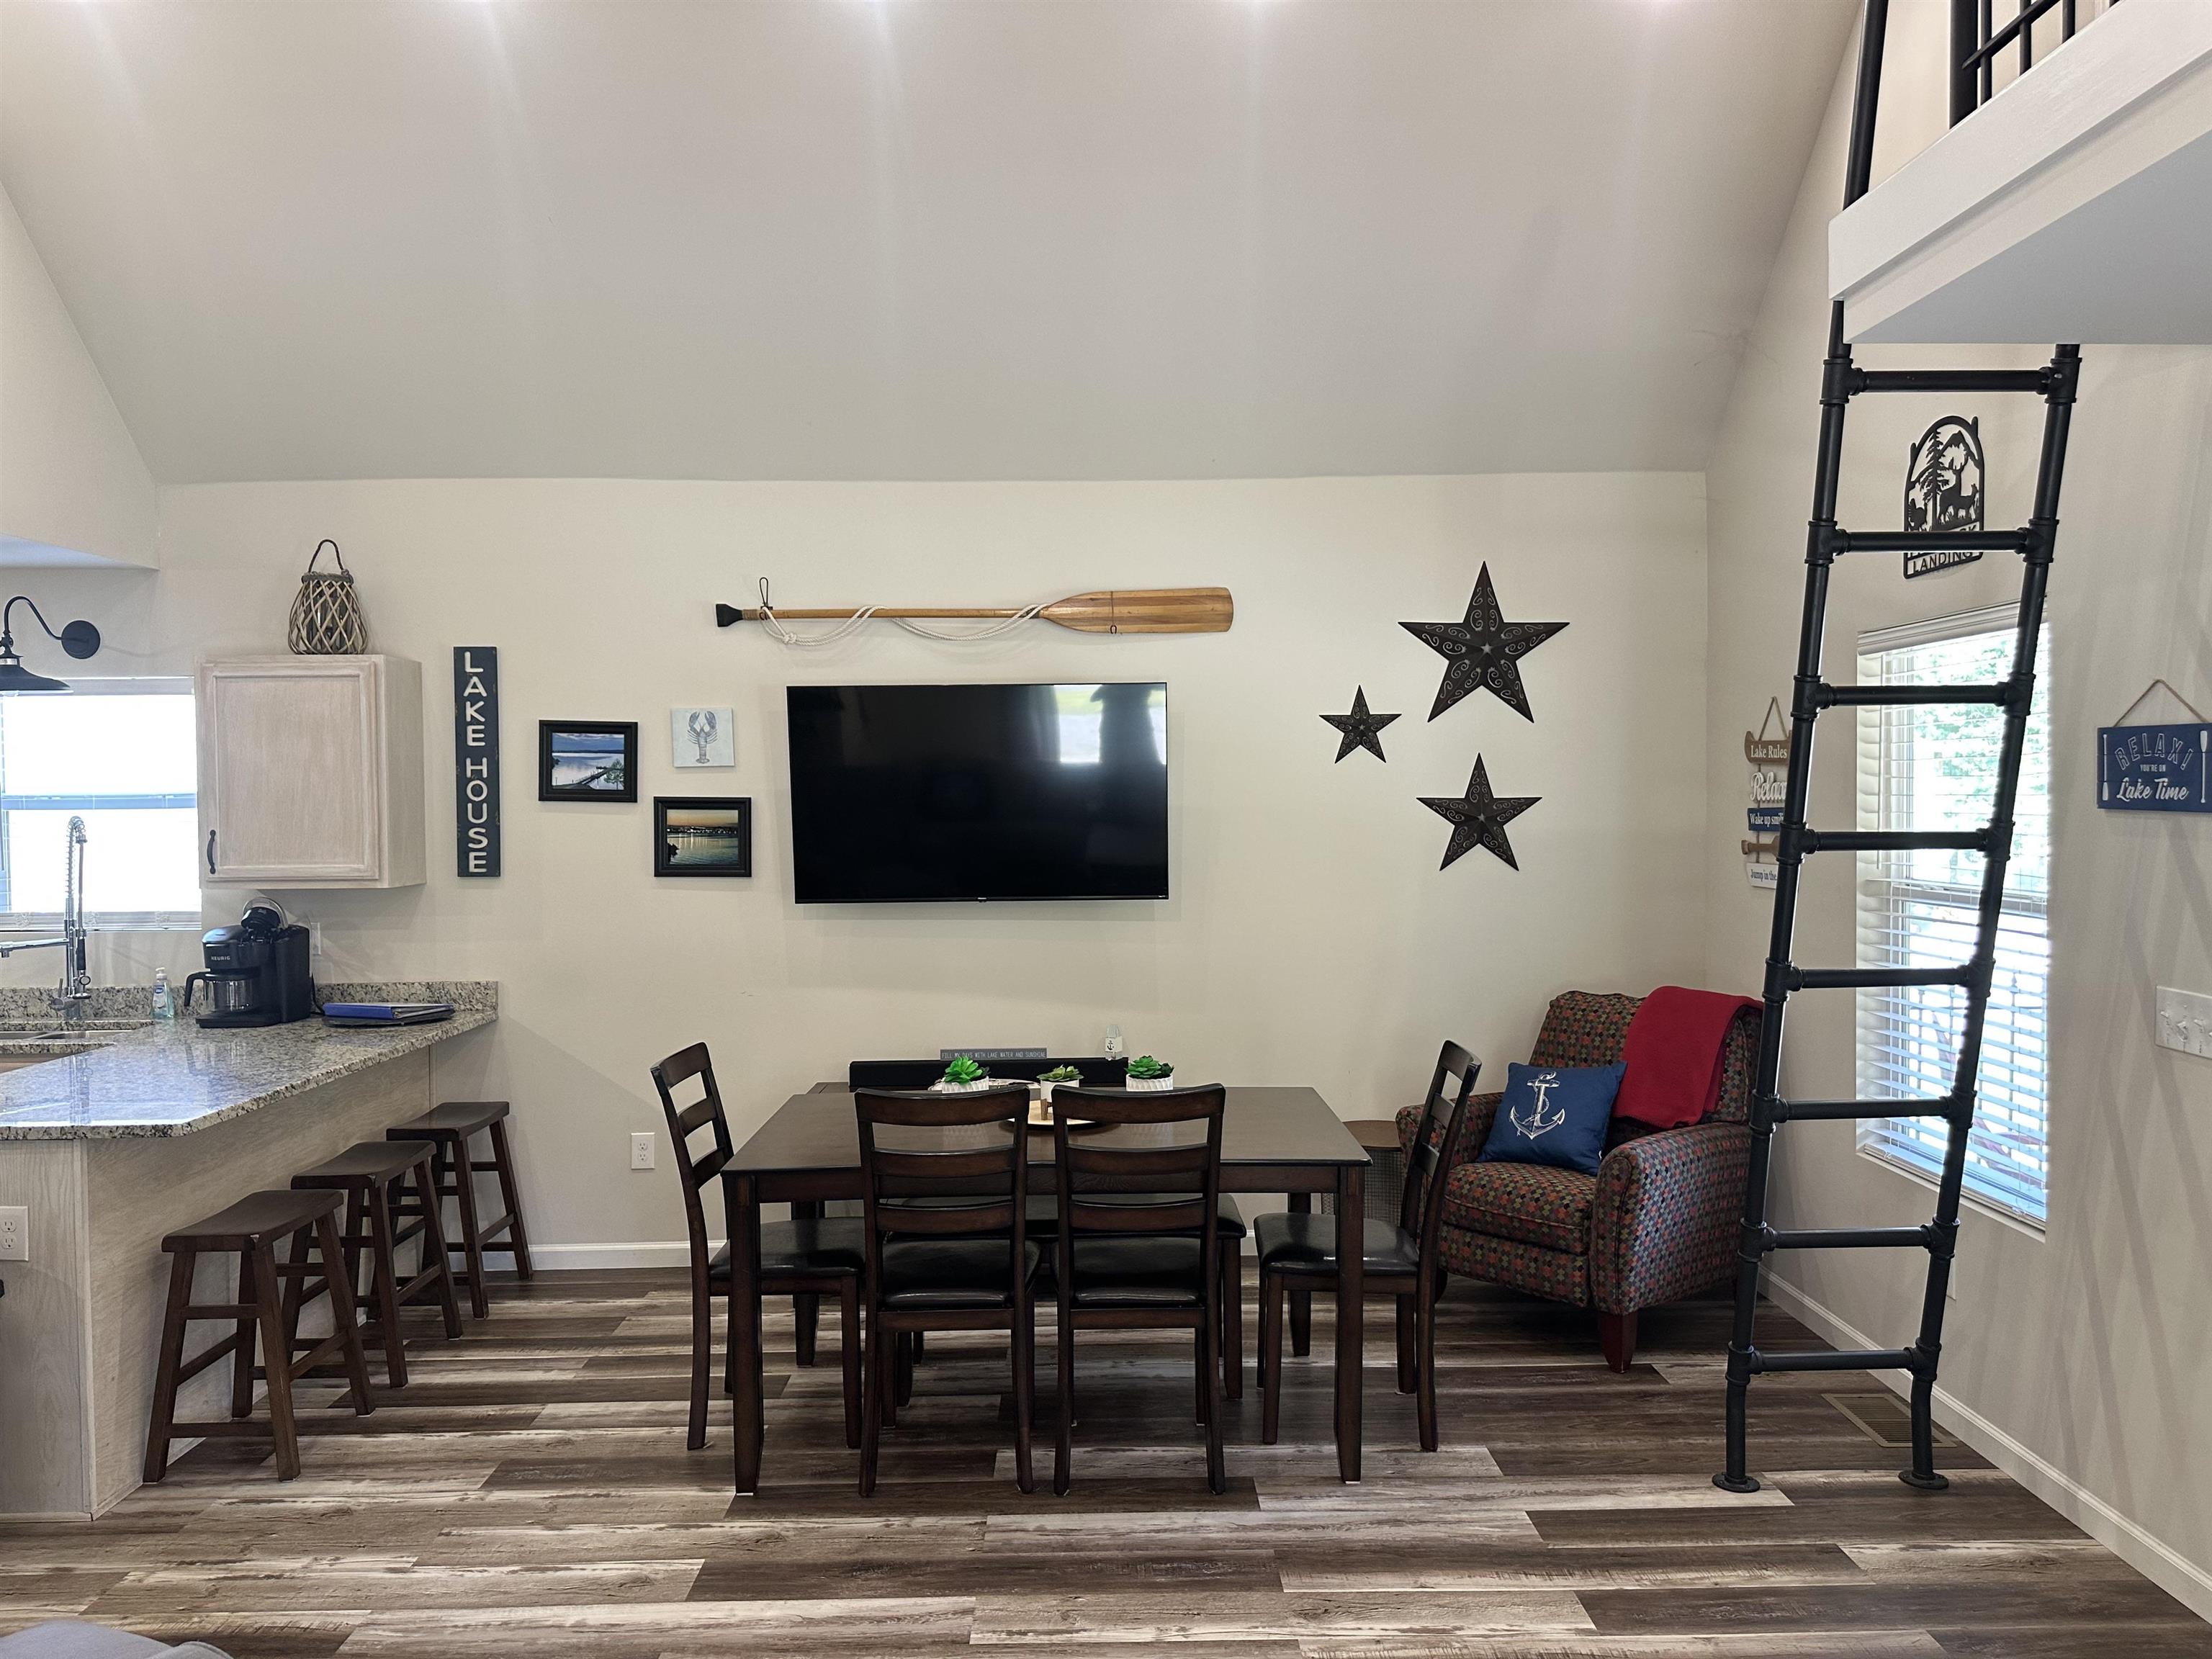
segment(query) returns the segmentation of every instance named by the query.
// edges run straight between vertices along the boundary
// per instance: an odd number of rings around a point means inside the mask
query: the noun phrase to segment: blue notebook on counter
[[[324,1004],[323,1015],[326,1024],[344,1027],[380,1027],[438,1022],[452,1018],[455,1008],[449,1003],[332,1003]]]

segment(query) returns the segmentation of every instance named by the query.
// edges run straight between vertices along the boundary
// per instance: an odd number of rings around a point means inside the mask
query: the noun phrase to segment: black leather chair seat
[[[1336,1237],[1337,1217],[1328,1214],[1276,1212],[1261,1216],[1255,1225],[1255,1246],[1262,1268],[1289,1273],[1334,1274],[1337,1267]],[[1401,1231],[1394,1222],[1371,1219],[1365,1222],[1363,1255],[1364,1273],[1411,1275],[1419,1272],[1419,1240]]]
[[[761,1273],[763,1277],[849,1272],[858,1274],[865,1270],[865,1223],[859,1218],[830,1218],[763,1224]],[[714,1254],[709,1266],[710,1283],[727,1283],[730,1274],[730,1248],[726,1243]]]
[[[945,1310],[994,1309],[1012,1306],[1008,1244],[1001,1239],[929,1239],[908,1237],[887,1241],[881,1252],[882,1298],[885,1307]],[[1024,1246],[1025,1272],[1033,1276],[1042,1253],[1033,1243]]]
[[[1077,1309],[1198,1307],[1204,1297],[1202,1241],[1190,1237],[1079,1237],[1073,1243],[1072,1302]]]

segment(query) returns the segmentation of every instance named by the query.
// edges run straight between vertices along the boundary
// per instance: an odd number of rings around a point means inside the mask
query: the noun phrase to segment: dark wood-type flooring
[[[1639,1362],[1624,1376],[1603,1369],[1587,1315],[1456,1281],[1441,1310],[1441,1452],[1418,1451],[1412,1399],[1396,1394],[1388,1309],[1370,1309],[1364,1484],[1340,1485],[1330,1442],[1329,1321],[1316,1316],[1313,1356],[1288,1361],[1281,1445],[1257,1445],[1257,1389],[1231,1407],[1229,1492],[1210,1497],[1192,1415],[1188,1344],[1171,1334],[1085,1334],[1073,1494],[1050,1496],[1050,1405],[1041,1389],[1037,1494],[1014,1489],[1003,1340],[932,1337],[911,1406],[886,1440],[878,1496],[860,1500],[841,1430],[834,1322],[824,1322],[821,1366],[795,1370],[787,1302],[769,1312],[768,1445],[761,1496],[732,1500],[726,1402],[704,1451],[684,1449],[687,1304],[673,1271],[550,1273],[497,1287],[492,1317],[449,1344],[422,1328],[408,1349],[415,1381],[363,1419],[340,1407],[339,1383],[309,1384],[301,1479],[281,1486],[252,1443],[207,1442],[96,1524],[0,1524],[0,1633],[58,1615],[82,1615],[173,1641],[204,1638],[242,1659],[313,1656],[633,1659],[725,1655],[1121,1654],[1144,1644],[1191,1659],[1343,1654],[1819,1659],[2044,1659],[2045,1656],[2212,1656],[2212,1628],[1963,1448],[1942,1452],[1950,1492],[1919,1494],[1894,1479],[1905,1455],[1877,1443],[1830,1395],[1883,1431],[1902,1420],[1877,1382],[1859,1374],[1796,1375],[1756,1386],[1753,1462],[1767,1489],[1734,1498],[1709,1484],[1719,1456],[1725,1310],[1716,1302],[1646,1316]],[[1763,1343],[1813,1345],[1802,1328],[1774,1314]]]

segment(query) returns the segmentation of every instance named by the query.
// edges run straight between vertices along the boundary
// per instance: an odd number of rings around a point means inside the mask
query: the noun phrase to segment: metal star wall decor
[[[1396,713],[1370,713],[1362,687],[1357,688],[1351,711],[1346,714],[1323,714],[1320,717],[1342,734],[1335,760],[1339,763],[1358,749],[1365,749],[1387,763],[1379,737],[1380,730],[1400,717]]]
[[[1483,564],[1463,620],[1456,623],[1401,623],[1401,626],[1447,659],[1448,665],[1429,719],[1432,720],[1457,702],[1478,689],[1487,689],[1527,719],[1534,720],[1518,667],[1518,659],[1569,625],[1565,623],[1509,623],[1503,619],[1486,563]]]
[[[1422,804],[1454,825],[1449,844],[1438,869],[1445,868],[1476,846],[1483,847],[1515,870],[1519,867],[1504,826],[1537,803],[1541,798],[1501,798],[1494,796],[1483,759],[1478,755],[1467,792],[1462,798],[1419,798]]]

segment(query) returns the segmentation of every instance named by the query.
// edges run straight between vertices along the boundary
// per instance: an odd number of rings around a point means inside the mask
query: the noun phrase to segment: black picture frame
[[[752,799],[731,796],[654,797],[653,801],[653,875],[662,877],[750,878],[752,872]],[[707,813],[727,817],[731,856],[708,862],[684,864],[672,838],[671,813]]]
[[[538,799],[542,802],[578,801],[606,804],[636,804],[638,798],[639,723],[566,720],[541,720],[538,725]],[[617,789],[579,783],[562,784],[554,782],[556,739],[562,736],[619,738],[623,781]]]

